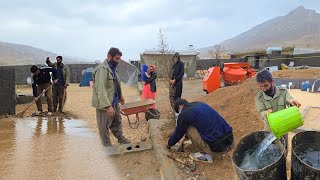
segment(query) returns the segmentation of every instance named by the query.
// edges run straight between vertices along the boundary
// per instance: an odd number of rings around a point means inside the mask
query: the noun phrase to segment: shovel
[[[53,86],[51,85],[43,91],[40,95],[36,97],[36,100],[34,100],[27,106],[29,107],[27,107],[21,112],[17,114],[17,116],[22,118],[24,114],[37,100],[45,93]]]

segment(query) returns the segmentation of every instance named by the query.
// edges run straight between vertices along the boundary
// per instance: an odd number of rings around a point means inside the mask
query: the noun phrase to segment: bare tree
[[[173,96],[174,90],[172,86],[170,85],[169,81],[171,77],[173,61],[172,63],[172,59],[173,57],[172,52],[174,52],[169,50],[169,46],[167,42],[167,38],[161,29],[159,29],[158,39],[159,37],[158,44],[158,51],[160,54],[160,59],[158,67],[159,67],[159,71],[161,72],[161,77],[165,79],[163,82],[164,84],[165,82],[165,88],[166,86],[165,92],[172,107],[173,107],[174,101]],[[171,118],[170,114],[173,115],[173,113],[170,113],[168,117],[169,118]],[[170,110],[173,111],[173,109]]]
[[[169,47],[167,42],[167,38],[163,32],[162,29],[159,29],[159,35],[158,33],[159,38],[158,45],[158,51],[161,55],[160,59],[159,66],[161,73],[161,77],[167,79],[165,80],[169,80],[171,74],[172,60],[170,56],[170,52]]]
[[[217,59],[219,67],[220,65],[220,60],[222,52],[222,50],[221,45],[217,44],[215,45],[214,45],[212,49],[208,50],[208,52],[211,58],[213,59]]]

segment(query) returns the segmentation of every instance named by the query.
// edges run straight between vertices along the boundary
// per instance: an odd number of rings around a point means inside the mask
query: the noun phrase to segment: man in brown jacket
[[[54,63],[51,62],[48,56],[46,59],[46,61],[47,65],[51,67],[56,69],[57,73],[58,82],[57,83],[53,85],[52,90],[53,88],[53,112],[56,112],[59,104],[59,110],[58,110],[61,114],[63,111],[63,106],[65,105],[66,97],[66,90],[69,85],[70,81],[70,72],[68,66],[63,63],[62,60],[63,60],[62,56],[57,56],[56,58],[56,62]]]
[[[121,59],[122,54],[118,48],[111,47],[108,53],[107,59],[94,69],[93,74],[94,87],[93,91],[92,102],[92,106],[96,108],[96,113],[97,125],[99,130],[99,134],[103,145],[106,146],[111,146],[109,131],[109,128],[114,136],[118,139],[118,143],[123,144],[131,143],[127,138],[126,139],[123,135],[119,102],[123,105],[124,104],[124,100],[121,89],[121,84],[117,69],[116,68]]]

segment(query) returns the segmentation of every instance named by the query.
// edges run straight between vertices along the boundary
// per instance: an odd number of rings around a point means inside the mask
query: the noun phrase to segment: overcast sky
[[[301,5],[308,9],[320,10],[320,3],[316,0],[268,0],[264,1],[254,0],[158,0],[92,0],[88,1],[80,0],[58,0],[52,1],[36,0],[30,1],[24,0],[0,1],[0,17],[1,21],[0,32],[0,41],[29,45],[64,55],[83,57],[87,59],[104,59],[110,46],[114,46],[123,50],[123,59],[139,59],[139,54],[146,49],[157,48],[158,34],[160,28],[162,28],[167,37],[170,47],[175,50],[185,49],[191,43],[197,48],[213,45],[235,36],[261,23],[277,16],[282,16]]]

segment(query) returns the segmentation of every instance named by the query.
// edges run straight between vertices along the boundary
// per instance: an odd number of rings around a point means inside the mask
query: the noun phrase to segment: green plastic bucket
[[[271,129],[274,134],[277,138],[278,139],[285,134],[303,125],[303,121],[302,116],[299,110],[296,106],[292,106],[292,107],[275,112],[268,115],[268,121]]]

